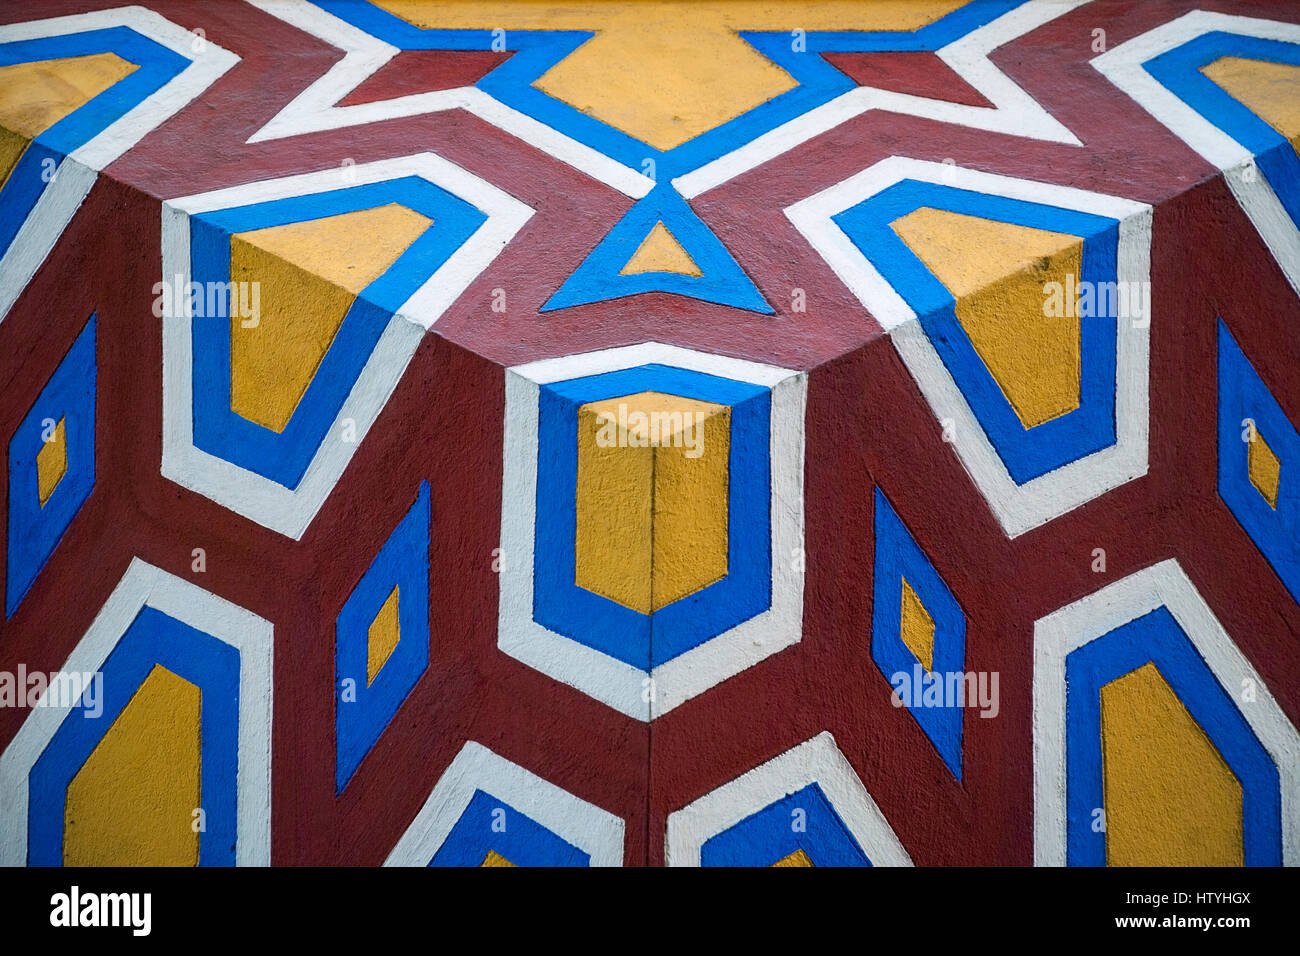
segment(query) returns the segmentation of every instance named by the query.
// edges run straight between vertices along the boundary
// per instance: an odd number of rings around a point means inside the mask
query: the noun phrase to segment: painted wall
[[[0,862],[9,863],[612,865],[1292,864],[1300,853],[1300,337],[1300,11],[1262,0],[813,3],[319,3],[45,0],[0,9],[0,512]]]

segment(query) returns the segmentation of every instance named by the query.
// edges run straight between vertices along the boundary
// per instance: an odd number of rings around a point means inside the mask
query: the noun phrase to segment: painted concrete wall
[[[1300,10],[1262,0],[489,4],[45,0],[0,9],[0,497],[0,863],[611,865],[1292,864],[1300,853],[1300,374]]]

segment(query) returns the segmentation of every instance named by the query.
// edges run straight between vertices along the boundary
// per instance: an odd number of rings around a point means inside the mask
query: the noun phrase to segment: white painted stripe
[[[1300,231],[1254,162],[1253,153],[1219,128],[1149,74],[1142,64],[1210,32],[1225,32],[1248,37],[1300,44],[1300,24],[1288,23],[1196,10],[1118,45],[1090,62],[1095,67],[1206,160],[1224,172],[1225,178],[1237,201],[1259,233],[1294,290],[1300,295]]]
[[[506,402],[501,532],[502,563],[499,578],[498,646],[502,652],[585,693],[628,716],[649,721],[648,675],[632,666],[547,629],[533,620],[534,533],[538,442],[538,384],[511,370],[506,373]]]
[[[1120,220],[1117,262],[1118,282],[1146,284],[1150,277],[1151,209],[1146,204],[1068,187],[992,174],[957,166],[894,156],[785,209],[788,218],[885,329],[938,420],[953,419],[953,444],[958,456],[1009,537],[1017,537],[1148,471],[1149,316],[1144,313],[1117,321],[1116,419],[1117,443],[1018,486],[917,320],[917,315],[831,218],[905,178],[1113,217]]]
[[[97,171],[66,157],[55,169],[53,179],[42,192],[0,261],[0,321],[1,323],[49,254],[97,180]]]
[[[1239,710],[1279,770],[1282,805],[1283,865],[1300,864],[1300,737],[1257,672],[1232,640],[1175,559],[1168,559],[1105,587],[1038,620],[1035,625],[1033,725],[1034,741],[1035,865],[1064,866],[1067,862],[1066,685],[1065,660],[1070,652],[1161,606],[1166,607],[1233,702],[1249,681],[1257,697]]]
[[[829,732],[823,732],[746,773],[669,815],[667,823],[665,853],[668,866],[700,866],[703,843],[762,809],[816,782],[874,866],[912,866],[912,861],[892,828]]]
[[[240,654],[240,698],[237,775],[237,865],[270,865],[270,809],[273,628],[270,622],[206,590],[135,558],[61,669],[65,673],[97,673],[143,607],[151,607],[234,647]],[[0,866],[23,866],[27,863],[28,776],[73,707],[54,706],[33,708],[0,759]]]
[[[163,281],[190,281],[189,215],[410,176],[422,177],[475,206],[488,217],[469,239],[409,297],[386,327],[297,488],[291,489],[193,446],[192,326],[188,317],[163,318],[163,475],[281,534],[301,539],[395,389],[422,338],[531,217],[533,210],[508,194],[433,153],[427,152],[339,169],[324,170],[238,186],[167,201],[162,206]],[[353,422],[356,442],[341,440],[347,421]]]
[[[662,364],[772,388],[799,372],[761,363],[654,342],[636,344],[540,360],[512,367],[510,371],[533,382],[544,384],[637,367],[647,364]]]
[[[500,800],[589,855],[592,867],[623,866],[625,822],[620,818],[577,797],[475,742],[467,742],[436,784],[419,812],[387,857],[384,866],[426,866],[439,851],[478,789]]]
[[[1257,230],[1276,263],[1297,295],[1300,295],[1300,232],[1271,186],[1252,162],[1224,169],[1225,180],[1238,203]]]
[[[749,143],[693,171],[673,179],[673,184],[688,200],[710,190],[855,117],[872,110],[888,111],[994,132],[1078,146],[1080,141],[987,58],[995,49],[1072,10],[1088,0],[1031,0],[940,49],[936,54],[962,78],[992,103],[993,107],[979,107],[861,86],[760,136]]]
[[[546,125],[507,106],[474,86],[418,93],[375,102],[343,107],[335,105],[396,54],[397,48],[302,0],[249,0],[255,6],[297,28],[345,51],[345,56],[291,102],[248,140],[252,143],[446,110],[463,109],[629,197],[640,198],[652,189],[655,181]]]
[[[193,100],[240,59],[209,40],[195,50],[195,35],[145,7],[132,6],[0,26],[0,43],[65,35],[124,25],[191,60],[179,74],[62,161],[0,262],[0,322],[4,318],[49,254],[93,186],[98,172],[129,150],[147,134]]]
[[[498,646],[502,651],[635,719],[649,721],[801,639],[803,612],[803,574],[794,569],[794,556],[804,543],[803,491],[806,373],[657,343],[645,343],[533,362],[507,369],[501,539],[505,563],[500,575]],[[533,619],[533,588],[539,385],[645,365],[661,364],[771,387],[770,419],[772,603],[768,609],[647,673],[544,627]]]

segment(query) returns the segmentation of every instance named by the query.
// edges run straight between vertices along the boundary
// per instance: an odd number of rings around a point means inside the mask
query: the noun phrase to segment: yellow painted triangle
[[[903,578],[901,585],[901,614],[900,635],[903,642],[928,672],[933,670],[933,660],[935,629],[934,621],[908,582]]]
[[[1201,68],[1201,72],[1253,112],[1291,142],[1293,148],[1300,154],[1300,66],[1289,64],[1227,56],[1219,59]]]
[[[0,125],[30,140],[136,70],[138,66],[110,52],[16,64],[0,68]]]
[[[771,864],[771,867],[813,867],[815,866],[811,859],[803,849],[799,849]]]
[[[923,207],[896,220],[891,227],[953,295],[957,320],[1026,429],[1077,409],[1080,400],[1081,330],[1077,299],[1063,316],[1045,314],[1048,282],[1077,290],[1082,260],[1081,237]]]
[[[105,53],[16,64],[0,68],[0,186],[4,183],[32,139],[138,68],[115,54]]]
[[[356,295],[382,274],[433,223],[429,218],[395,203],[380,207],[236,234],[231,237],[231,282],[257,285],[259,312],[255,322],[231,309],[231,409],[240,416],[282,433],[332,342]]]
[[[421,233],[431,225],[432,219],[398,204],[388,204],[379,207],[237,234],[236,238],[284,260],[355,295],[385,272]]]
[[[701,278],[704,273],[660,220],[653,228],[624,267],[620,271],[620,275],[627,275],[651,272],[668,272]]]

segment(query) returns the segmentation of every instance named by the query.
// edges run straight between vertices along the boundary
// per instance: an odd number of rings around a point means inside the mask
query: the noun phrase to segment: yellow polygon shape
[[[799,849],[771,864],[772,867],[815,867],[810,858],[804,850]]]
[[[1082,255],[1082,238],[933,208],[921,208],[894,221],[893,229],[954,296],[957,320],[1025,428],[1031,428],[1078,408],[1080,400],[1081,354],[1081,322],[1076,294],[1066,301],[1064,289],[1078,290]],[[1061,315],[1050,315],[1048,283],[1061,283]]]
[[[43,442],[36,458],[38,481],[38,496],[42,509],[66,473],[68,464],[65,419],[61,418],[57,424],[51,441]]]
[[[1244,858],[1242,787],[1224,759],[1153,663],[1149,663],[1101,687],[1101,719],[1105,837],[1109,866],[1242,866]]]
[[[368,629],[367,650],[367,685],[372,684],[376,677],[395,649],[400,639],[399,602],[399,588],[395,586]]]
[[[137,69],[136,65],[110,52],[24,63],[0,67],[0,187],[4,184],[31,140]]]
[[[258,314],[251,318],[232,306],[229,317],[231,340],[231,408],[237,415],[282,433],[306,391],[357,294],[386,271],[431,224],[431,219],[395,203],[374,208],[236,234],[231,237],[231,282],[258,283]],[[252,285],[244,292],[231,292],[231,301],[253,302]]]
[[[1280,460],[1260,434],[1256,430],[1247,446],[1248,474],[1250,482],[1274,510],[1276,510],[1280,479]]]
[[[627,275],[651,272],[666,272],[698,277],[703,275],[698,266],[662,222],[657,222],[633,255],[620,271],[620,275]]]
[[[138,66],[110,52],[0,66],[0,126],[31,140],[136,70]]]
[[[200,834],[196,832],[194,811],[201,808],[201,689],[160,665],[155,665],[69,784],[64,815],[64,863],[73,866],[194,866],[198,862]]]
[[[578,412],[575,584],[646,615],[711,584],[727,574],[730,435],[730,408],[721,405],[651,391],[584,404]]]
[[[935,629],[934,621],[906,579],[904,578],[901,585],[901,616],[900,635],[904,644],[922,664],[926,671],[933,671],[933,660]]]
[[[1300,154],[1300,66],[1231,56],[1224,56],[1201,68],[1201,72],[1258,116],[1289,141],[1294,149]]]
[[[487,5],[475,2],[424,3],[419,0],[381,0],[380,5],[417,26],[430,28],[509,30],[586,30],[596,34],[533,82],[536,88],[657,149],[669,150],[797,86],[796,81],[744,40],[738,31],[778,30],[789,34],[794,20],[780,4],[745,0],[682,3],[649,1],[597,3],[506,2]],[[941,17],[961,4],[955,0],[878,0],[867,5],[856,0],[828,0],[800,5],[796,19],[800,30],[914,30]]]

